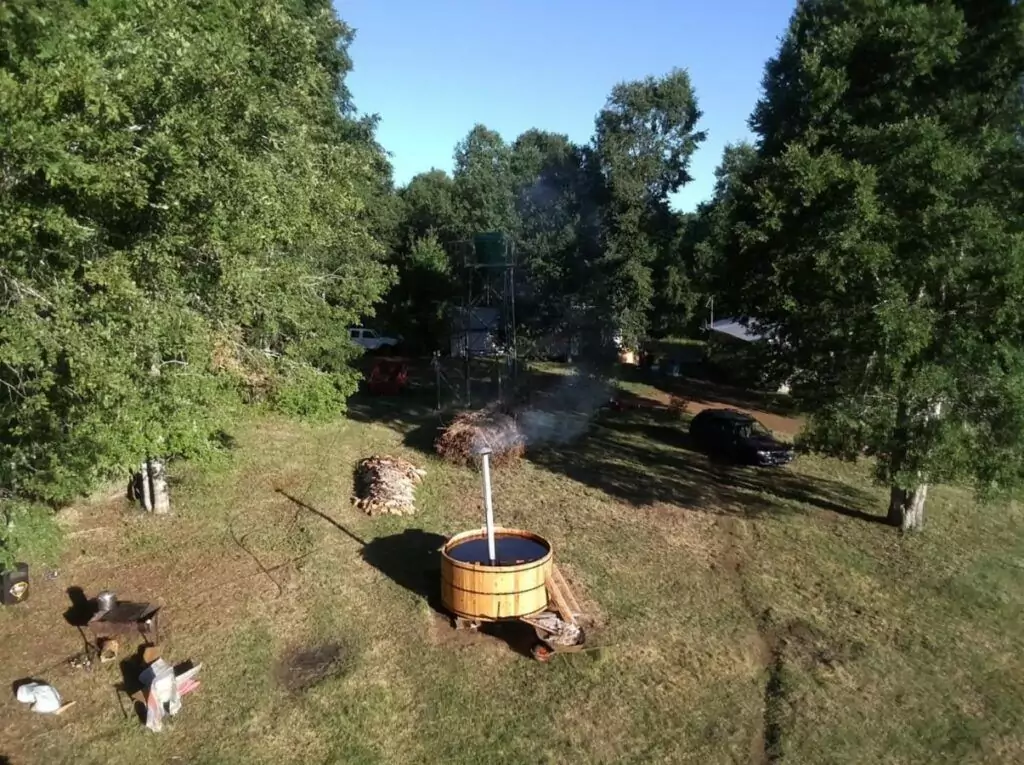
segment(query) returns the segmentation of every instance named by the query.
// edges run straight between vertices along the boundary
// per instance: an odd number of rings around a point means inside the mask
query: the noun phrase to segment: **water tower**
[[[471,406],[471,372],[475,359],[490,359],[495,363],[499,400],[511,392],[517,372],[516,346],[515,291],[515,271],[516,267],[514,242],[504,231],[479,233],[470,240],[461,242],[459,248],[463,290],[463,300],[455,324],[459,333],[457,347],[453,347],[453,352],[463,356],[465,367],[465,387],[466,405]]]

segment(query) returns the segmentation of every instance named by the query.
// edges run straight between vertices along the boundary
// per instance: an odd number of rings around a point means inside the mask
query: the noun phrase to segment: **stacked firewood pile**
[[[435,452],[445,460],[453,464],[464,465],[472,463],[483,449],[491,449],[491,464],[498,466],[515,462],[525,454],[525,439],[515,419],[509,415],[493,409],[459,413],[435,441]]]
[[[390,514],[395,515],[410,515],[415,513],[414,495],[415,487],[426,473],[405,460],[389,456],[375,455],[361,461],[356,469],[354,505],[370,515]]]

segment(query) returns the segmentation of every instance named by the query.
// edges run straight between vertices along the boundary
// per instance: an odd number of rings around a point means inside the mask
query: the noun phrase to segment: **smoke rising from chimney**
[[[520,445],[531,447],[566,444],[582,436],[596,412],[611,396],[611,384],[596,376],[576,370],[567,375],[552,389],[541,394],[543,400],[536,406],[521,407],[510,416],[497,415],[491,426],[479,432],[474,442],[474,452],[479,454],[487,448],[498,454]]]
[[[578,438],[585,432],[594,414],[610,397],[610,385],[605,381],[575,370],[546,394],[542,406],[528,408],[518,413],[517,419],[521,431],[528,446],[537,446],[545,444],[565,444]]]

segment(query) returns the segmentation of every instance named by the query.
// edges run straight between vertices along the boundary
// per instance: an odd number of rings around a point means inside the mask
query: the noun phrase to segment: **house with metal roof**
[[[706,326],[711,354],[723,367],[730,368],[742,379],[752,371],[749,367],[757,365],[757,355],[753,351],[757,344],[770,341],[769,337],[740,319],[730,317],[714,321]],[[778,388],[779,393],[789,393],[789,382],[783,382]],[[750,348],[751,352],[743,351],[743,347]],[[718,346],[717,352],[714,346]]]

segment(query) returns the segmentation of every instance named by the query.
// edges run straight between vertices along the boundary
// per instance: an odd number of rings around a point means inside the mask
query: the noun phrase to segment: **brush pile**
[[[514,463],[525,454],[526,441],[515,419],[500,411],[490,409],[459,413],[435,441],[435,452],[446,461],[458,465],[471,464],[482,449],[491,449],[491,464],[498,466]]]
[[[405,460],[389,456],[375,455],[361,461],[357,467],[355,481],[355,494],[353,501],[356,507],[370,515],[390,514],[395,515],[410,515],[415,513],[414,495],[415,487],[426,473]]]
[[[579,625],[565,621],[558,615],[548,610],[530,619],[530,623],[546,632],[545,641],[553,645],[564,646],[575,646],[581,644],[584,638],[583,631]]]

